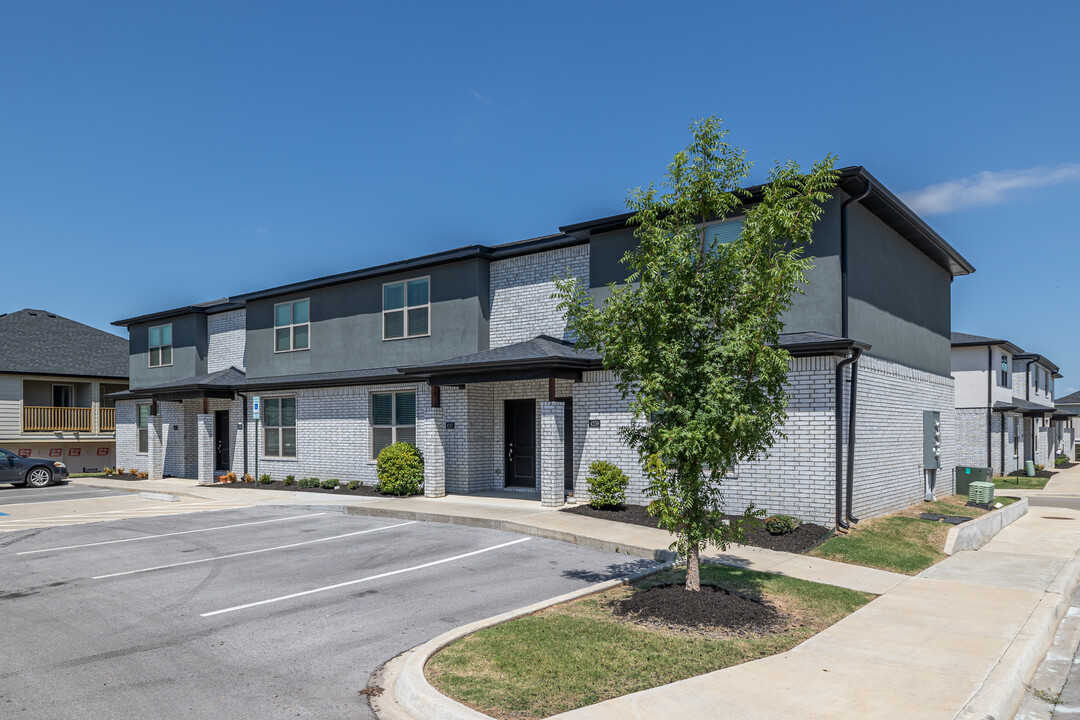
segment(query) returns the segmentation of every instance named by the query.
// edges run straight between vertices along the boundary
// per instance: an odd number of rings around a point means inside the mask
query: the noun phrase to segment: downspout
[[[858,361],[863,351],[859,348],[855,348],[851,360],[851,384],[849,396],[849,421],[846,478],[846,519],[853,525],[858,523],[859,519],[854,516],[852,511],[853,499],[853,474],[856,428],[857,390],[857,379]]]
[[[248,476],[248,399],[246,395],[242,393],[236,392],[237,396],[243,399],[243,412],[242,416],[243,420],[243,440],[244,462],[244,476]]]
[[[864,191],[857,196],[852,196],[841,203],[840,218],[840,253],[841,275],[842,313],[842,337],[849,338],[848,300],[849,295],[848,286],[848,257],[847,206],[852,203],[861,201],[869,195],[872,189],[872,183],[868,180]]]
[[[987,429],[986,433],[987,445],[987,466],[992,468],[992,413],[993,399],[992,390],[995,371],[993,359],[994,357],[993,346],[988,346],[988,366],[987,399]]]
[[[848,529],[849,525],[845,520],[843,515],[844,507],[843,499],[844,481],[843,450],[843,373],[844,367],[856,361],[861,351],[857,347],[852,355],[841,360],[837,363],[835,371],[835,515],[836,523],[839,528]]]

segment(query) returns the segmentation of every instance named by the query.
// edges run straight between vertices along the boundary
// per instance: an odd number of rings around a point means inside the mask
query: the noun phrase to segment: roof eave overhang
[[[1023,350],[1014,344],[1006,340],[992,339],[981,341],[974,341],[952,342],[950,346],[954,348],[971,347],[996,346],[1001,347],[1015,356],[1022,354]]]
[[[1061,368],[1044,356],[1036,353],[1019,353],[1015,355],[1015,359],[1026,360],[1033,362],[1040,362],[1047,367],[1053,372],[1056,373],[1060,371]]]
[[[780,345],[781,349],[785,350],[793,357],[842,356],[848,355],[856,348],[865,352],[871,348],[869,344],[849,339],[841,339],[840,340],[804,343],[796,343],[788,345]]]

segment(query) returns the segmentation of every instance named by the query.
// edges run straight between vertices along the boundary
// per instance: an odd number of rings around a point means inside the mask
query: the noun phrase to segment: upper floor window
[[[389,393],[372,393],[371,398],[372,449],[372,458],[376,460],[382,449],[396,442],[406,442],[415,445],[416,435],[415,429],[416,415],[416,394],[413,390]]]
[[[305,350],[309,348],[309,299],[274,304],[275,332],[275,352],[287,352],[297,350]]]
[[[430,334],[429,327],[429,276],[406,281],[383,284],[383,318],[384,340],[401,338],[426,336]]]
[[[279,398],[267,398],[263,399],[264,431],[264,455],[270,457],[296,457],[296,397],[281,397]]]
[[[998,386],[1008,388],[1009,386],[1009,358],[1007,354],[1003,353],[1001,355],[999,379]]]
[[[172,366],[173,349],[172,344],[172,324],[149,327],[149,367]]]

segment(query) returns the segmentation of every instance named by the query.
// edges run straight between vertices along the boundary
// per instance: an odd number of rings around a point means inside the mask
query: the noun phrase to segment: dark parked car
[[[64,463],[40,458],[24,458],[4,449],[0,449],[0,483],[22,483],[34,487],[45,487],[68,477],[69,471]]]

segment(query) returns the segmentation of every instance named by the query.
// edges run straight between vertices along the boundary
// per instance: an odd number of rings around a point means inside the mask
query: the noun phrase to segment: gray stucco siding
[[[469,260],[412,272],[346,283],[294,294],[250,302],[247,307],[247,377],[271,377],[294,374],[412,365],[469,354],[488,348],[488,262],[481,260]],[[382,321],[382,284],[430,275],[430,336],[383,341]],[[310,298],[310,350],[274,353],[274,306],[279,302]]]
[[[875,355],[945,376],[951,374],[951,275],[858,203],[848,207],[849,258],[849,336],[871,344]]]
[[[207,331],[206,316],[198,314],[175,317],[167,321],[134,325],[129,328],[129,380],[131,389],[194,377],[207,374]],[[148,364],[148,328],[172,323],[172,365],[152,368]]]

